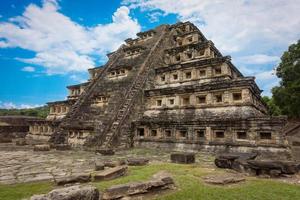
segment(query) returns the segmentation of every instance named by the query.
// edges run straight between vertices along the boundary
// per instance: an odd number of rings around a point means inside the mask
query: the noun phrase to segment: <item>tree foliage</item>
[[[293,118],[300,117],[300,39],[296,44],[292,44],[287,51],[283,54],[281,58],[281,62],[277,69],[276,74],[281,80],[280,85],[272,89],[274,103],[279,106],[283,114],[287,115]]]
[[[269,114],[273,116],[277,116],[281,114],[281,109],[274,103],[274,99],[267,96],[265,96],[262,98],[265,103],[267,104],[268,108]]]
[[[28,109],[0,109],[0,116],[16,115],[31,116],[44,118],[48,115],[49,111],[49,107],[47,106],[42,106],[44,107],[40,107]]]

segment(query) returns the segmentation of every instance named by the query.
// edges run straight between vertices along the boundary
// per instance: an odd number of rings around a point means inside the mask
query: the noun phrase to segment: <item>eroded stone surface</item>
[[[92,186],[72,186],[70,187],[62,188],[53,190],[47,194],[45,195],[35,195],[30,198],[30,200],[100,200],[99,197],[99,192],[97,188]]]
[[[90,182],[91,180],[91,174],[87,173],[85,174],[80,174],[67,177],[63,177],[59,179],[56,180],[56,184],[59,185],[63,185],[77,183],[83,183]]]
[[[203,178],[205,182],[206,183],[218,185],[225,185],[237,183],[245,181],[245,178],[236,174],[230,175],[224,174],[226,175],[219,175],[207,176]]]

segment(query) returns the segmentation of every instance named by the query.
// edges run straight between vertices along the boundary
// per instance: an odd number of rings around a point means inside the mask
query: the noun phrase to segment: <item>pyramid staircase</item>
[[[114,144],[113,145],[113,141],[119,137],[121,137],[119,141],[121,142],[119,147],[123,147],[126,142],[128,135],[124,134],[120,135],[120,130],[125,121],[129,115],[134,104],[136,97],[139,93],[143,87],[148,77],[151,67],[153,63],[153,58],[158,51],[159,51],[159,47],[162,42],[164,37],[166,33],[166,30],[163,31],[159,38],[155,44],[151,49],[145,60],[140,68],[138,73],[130,88],[127,92],[125,96],[125,101],[120,106],[117,112],[112,121],[111,125],[107,128],[104,141],[100,146],[104,148],[112,148]]]
[[[89,146],[95,146],[103,148],[112,148],[116,139],[118,143],[118,147],[125,147],[128,140],[128,134],[123,134],[120,136],[120,131],[126,120],[128,118],[136,99],[137,95],[139,95],[147,79],[152,65],[155,60],[154,57],[159,51],[159,47],[162,42],[164,37],[167,32],[167,26],[166,26],[157,40],[144,60],[130,87],[127,91],[124,97],[124,101],[119,105],[109,123],[105,125],[103,130],[98,130],[95,127],[95,135],[91,135],[86,144]],[[112,54],[108,62],[103,69],[97,76],[87,87],[80,96],[79,98],[65,117],[60,125],[60,130],[58,134],[65,137],[67,135],[63,133],[63,129],[68,126],[71,122],[71,120],[81,120],[76,118],[80,111],[81,106],[89,99],[97,87],[97,83],[105,77],[110,68],[114,66],[116,62],[123,57],[122,52],[124,47],[123,45],[113,54]],[[124,146],[120,146],[121,143]]]

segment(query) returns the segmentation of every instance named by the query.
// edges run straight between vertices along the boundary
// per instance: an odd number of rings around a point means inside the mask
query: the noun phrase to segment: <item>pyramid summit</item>
[[[38,143],[49,142],[54,144],[67,144],[77,148],[126,148],[135,146],[142,147],[193,150],[223,150],[229,147],[234,151],[250,151],[257,149],[264,151],[280,152],[287,150],[287,144],[285,136],[281,131],[286,122],[286,117],[272,117],[267,114],[267,108],[261,97],[261,91],[255,82],[255,77],[246,77],[232,64],[230,56],[225,56],[215,47],[213,42],[207,39],[195,25],[190,22],[180,22],[173,25],[162,25],[148,31],[138,33],[135,39],[130,38],[114,52],[107,55],[109,59],[105,65],[87,70],[91,78],[85,83],[68,86],[69,95],[67,100],[48,103],[51,111],[46,120],[32,120],[27,140],[31,143]]]

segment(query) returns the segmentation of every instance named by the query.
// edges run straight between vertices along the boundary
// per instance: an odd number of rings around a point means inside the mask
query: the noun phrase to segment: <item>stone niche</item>
[[[155,82],[157,86],[162,86],[171,84],[180,83],[180,84],[189,82],[191,83],[189,84],[194,84],[196,81],[200,83],[208,82],[212,80],[213,78],[222,77],[229,79],[231,79],[233,75],[234,72],[230,70],[230,67],[225,63],[222,64],[217,66],[207,66],[203,67],[201,66],[196,66],[188,68],[181,69],[171,70],[161,73],[157,73],[155,78],[156,82]]]
[[[68,99],[72,100],[75,99],[75,100],[78,99],[78,98],[84,91],[86,87],[89,83],[90,82],[85,82],[87,83],[84,83],[76,85],[72,85],[67,87],[69,92]]]
[[[179,143],[206,145],[228,145],[254,147],[260,146],[263,147],[283,147],[287,145],[287,141],[280,132],[281,123],[285,123],[281,120],[277,121],[273,120],[273,123],[278,123],[278,126],[270,126],[270,122],[273,119],[262,119],[259,123],[255,120],[247,122],[242,120],[237,120],[229,122],[223,121],[198,122],[185,124],[184,122],[177,123],[173,122],[163,123],[150,123],[146,122],[136,126],[134,140],[138,142],[158,142],[164,146],[162,142],[165,142],[170,144]],[[190,146],[193,148],[200,148],[200,146]]]
[[[249,90],[245,88],[243,89],[235,89],[227,91],[210,92],[210,91],[194,93],[180,94],[168,95],[148,97],[146,105],[147,105],[147,109],[166,109],[164,108],[175,109],[182,108],[192,106],[196,108],[210,107],[219,106],[240,105],[238,104],[248,103],[252,100],[248,98]]]
[[[165,55],[165,59],[164,59],[167,64],[177,64],[183,62],[190,61],[194,59],[201,59],[214,58],[215,56],[214,52],[209,48],[201,49],[196,49],[192,47],[191,47],[184,50],[177,52],[167,52]]]
[[[193,43],[202,42],[202,39],[199,33],[195,32],[193,32],[189,34],[185,34],[180,36],[175,36],[174,38],[175,43],[176,41],[176,46],[180,46],[187,45]]]
[[[108,76],[107,76],[109,80],[115,80],[122,79],[128,76],[132,68],[133,67],[118,67],[117,69],[113,69],[108,72]]]
[[[47,120],[39,119],[41,120],[34,120],[30,121],[29,131],[26,137],[26,142],[29,144],[35,145],[36,144],[47,144],[52,134],[55,132],[56,128],[56,124],[51,121]]]
[[[84,145],[85,142],[88,136],[90,136],[92,132],[89,130],[69,130],[68,135],[68,144],[69,144],[73,147],[81,146]]]
[[[137,33],[137,37],[138,36],[140,41],[144,41],[150,39],[154,36],[156,32],[153,30],[149,30],[149,31]]]
[[[91,106],[94,107],[102,107],[107,105],[109,101],[110,96],[108,95],[95,95],[93,98]]]
[[[125,56],[123,57],[126,59],[131,59],[136,57],[140,55],[141,55],[145,48],[142,46],[135,46],[131,47],[128,47],[124,49]]]
[[[70,99],[65,101],[54,102],[48,103],[49,107],[50,107],[50,111],[48,117],[47,115],[47,120],[53,120],[57,119],[59,120],[63,118],[69,112],[70,108],[70,107],[73,103],[74,99]]]
[[[102,66],[98,67],[89,69],[88,70],[90,76],[89,80],[94,80],[98,75],[99,74],[101,73],[104,67]]]

